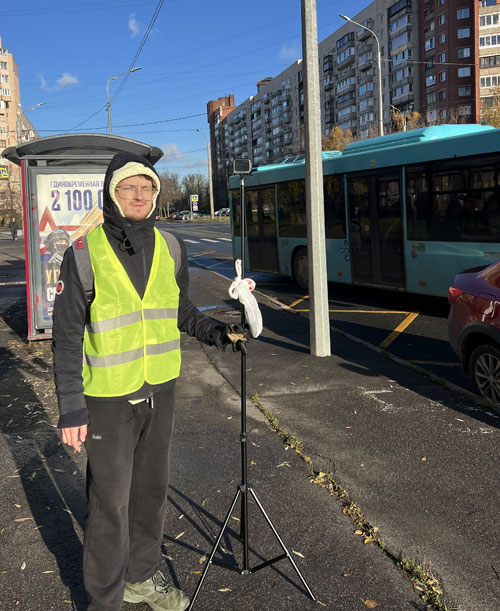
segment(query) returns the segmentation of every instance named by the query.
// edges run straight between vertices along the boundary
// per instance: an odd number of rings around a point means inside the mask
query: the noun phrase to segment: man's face
[[[139,221],[145,219],[149,214],[152,208],[153,192],[153,181],[144,176],[139,175],[126,178],[119,182],[115,189],[116,198],[125,217]]]

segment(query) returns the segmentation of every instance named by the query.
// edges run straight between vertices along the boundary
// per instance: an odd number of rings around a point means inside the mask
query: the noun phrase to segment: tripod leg
[[[195,591],[193,595],[189,606],[188,611],[192,610],[196,599],[201,588],[207,573],[212,563],[213,559],[229,521],[232,513],[236,505],[238,499],[242,491],[238,488],[236,492],[229,510],[227,514],[224,522],[219,532],[218,536],[210,554],[199,582]]]
[[[315,597],[309,587],[292,557],[279,535],[276,529],[265,511],[263,507],[252,488],[250,486],[249,490],[263,515],[269,525],[282,548],[288,558],[301,581],[310,596],[313,601],[316,601]]]

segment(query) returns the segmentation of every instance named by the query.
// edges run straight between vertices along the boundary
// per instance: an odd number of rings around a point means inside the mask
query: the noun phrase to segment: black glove
[[[247,354],[246,345],[245,345],[248,340],[248,334],[246,329],[241,325],[237,323],[232,323],[224,326],[221,331],[221,344],[222,350],[225,350],[227,346],[231,345],[233,352],[240,351],[245,354]]]

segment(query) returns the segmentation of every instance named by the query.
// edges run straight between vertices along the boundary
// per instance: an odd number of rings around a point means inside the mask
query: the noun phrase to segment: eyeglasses
[[[153,195],[157,191],[156,187],[145,186],[143,187],[137,187],[129,185],[121,187],[117,186],[116,189],[121,191],[121,197],[124,199],[134,199],[137,195],[140,190],[144,200],[151,200]]]

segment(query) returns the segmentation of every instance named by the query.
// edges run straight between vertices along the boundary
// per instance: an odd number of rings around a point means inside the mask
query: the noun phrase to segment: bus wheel
[[[294,256],[293,261],[293,276],[295,281],[300,288],[307,291],[308,285],[308,262],[307,249],[303,247],[297,250]]]

